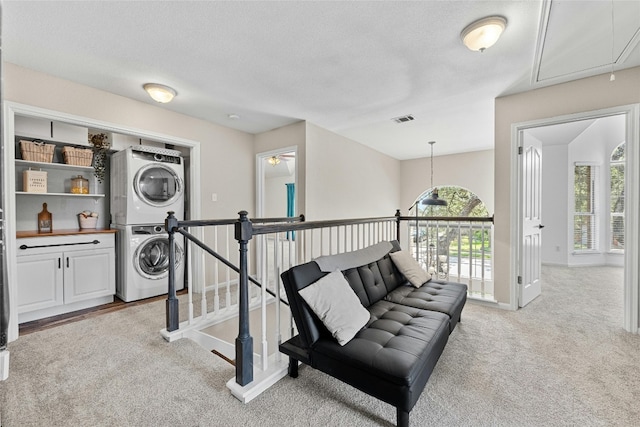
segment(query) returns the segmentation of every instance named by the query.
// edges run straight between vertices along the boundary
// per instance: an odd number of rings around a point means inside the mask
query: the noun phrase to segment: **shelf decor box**
[[[32,141],[20,140],[20,148],[22,159],[28,161],[52,163],[55,149],[55,144],[48,144],[42,141],[36,140]]]
[[[23,191],[33,193],[47,193],[47,172],[40,170],[33,170],[31,168],[23,171]]]
[[[68,146],[62,147],[62,152],[65,164],[77,166],[91,166],[93,159],[93,149],[82,149]]]

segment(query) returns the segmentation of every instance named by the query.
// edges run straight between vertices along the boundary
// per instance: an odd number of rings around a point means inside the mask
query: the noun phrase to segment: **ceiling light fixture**
[[[437,206],[447,206],[447,202],[443,199],[439,199],[438,194],[438,189],[433,187],[433,146],[435,143],[435,141],[429,141],[431,148],[431,188],[433,188],[431,195],[427,198],[422,200],[422,205]]]
[[[162,103],[167,103],[171,101],[178,93],[172,88],[161,84],[153,83],[147,83],[143,85],[144,90],[148,93],[151,98],[157,102]]]
[[[495,44],[506,27],[507,23],[505,18],[498,16],[492,16],[481,19],[470,24],[462,31],[461,36],[464,45],[473,51],[478,51],[482,52]]]
[[[277,156],[273,156],[269,157],[268,160],[267,160],[269,164],[275,167],[277,165],[281,162],[280,158]]]

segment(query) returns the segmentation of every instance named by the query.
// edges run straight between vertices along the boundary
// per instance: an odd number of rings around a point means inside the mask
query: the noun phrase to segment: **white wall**
[[[253,135],[176,113],[156,105],[144,103],[14,65],[10,63],[4,63],[3,75],[4,85],[4,101],[11,101],[152,132],[201,142],[200,166],[202,173],[202,218],[222,218],[235,217],[239,207],[253,206],[254,194],[254,177]],[[210,195],[214,192],[218,194],[218,202],[212,202]]]
[[[511,221],[511,215],[515,202],[512,198],[511,186],[513,149],[512,136],[512,125],[578,113],[640,103],[640,66],[626,70],[616,71],[616,81],[610,82],[607,74],[587,78],[496,99],[495,108],[495,231],[494,263],[495,295],[499,302],[511,305],[513,301],[511,293],[517,274],[512,269],[511,257],[513,250],[511,244],[515,228]]]
[[[400,161],[383,154],[368,147],[307,122],[306,127],[306,204],[304,212],[308,220],[321,220],[351,218],[382,217],[393,216],[400,205]]]
[[[305,213],[305,202],[306,162],[306,124],[303,120],[296,123],[258,134],[254,135],[254,151],[256,155],[262,153],[290,147],[296,147],[295,174],[296,187],[295,216]]]
[[[127,128],[199,142],[201,157],[190,161],[200,163],[201,177],[201,213],[193,213],[193,219],[235,218],[239,209],[253,208],[255,199],[254,180],[254,158],[253,135],[173,112],[157,105],[150,100],[148,104],[113,94],[8,63],[3,63],[3,100],[37,107]],[[12,297],[12,340],[17,336],[17,319],[16,302]],[[217,202],[211,201],[211,193],[217,193]],[[205,242],[210,242],[211,235],[205,233]],[[6,230],[12,234],[16,230]],[[7,211],[6,216],[14,213]],[[9,258],[16,255],[9,253]]]
[[[568,240],[570,235],[567,220],[569,216],[568,191],[570,185],[568,181],[569,175],[568,144],[559,145],[542,145],[542,222],[545,227],[542,232],[542,262],[550,264],[567,265],[568,261]],[[535,138],[529,134],[528,137]]]
[[[453,185],[460,186],[476,194],[484,203],[490,215],[493,213],[494,207],[494,156],[493,149],[475,152],[440,156],[435,156],[433,160],[434,172],[434,186]],[[401,161],[401,182],[400,186],[401,204],[400,208],[403,215],[407,215],[408,210],[423,192],[431,188],[430,177],[430,157]]]
[[[583,253],[577,254],[572,251],[573,235],[568,236],[569,253],[568,258],[568,264],[572,266],[583,265],[606,265],[609,261],[621,265],[622,261],[621,256],[609,256],[609,217],[608,213],[610,208],[609,163],[612,150],[625,139],[625,116],[614,116],[607,118],[599,119],[569,144],[568,151],[568,167],[570,172],[569,187],[567,201],[569,208],[569,226],[573,224],[572,219],[574,202],[573,183],[573,169],[576,163],[591,163],[597,165],[596,202],[598,222],[597,226],[598,234],[598,250],[594,253]]]
[[[620,115],[598,119],[573,140],[556,145],[543,145],[542,177],[543,181],[543,222],[545,228],[543,232],[542,257],[543,263],[563,265],[623,265],[623,254],[613,254],[608,252],[609,233],[608,235],[609,220],[608,213],[610,196],[609,185],[609,162],[611,151],[625,139],[625,117]],[[598,166],[598,188],[597,193],[600,210],[598,229],[599,229],[600,249],[597,253],[580,254],[576,255],[573,251],[573,215],[574,197],[573,188],[574,182],[573,173],[575,162],[587,162]]]
[[[265,180],[264,216],[273,218],[276,217],[287,217],[287,183],[294,183],[294,174],[286,176],[278,176],[267,178]]]

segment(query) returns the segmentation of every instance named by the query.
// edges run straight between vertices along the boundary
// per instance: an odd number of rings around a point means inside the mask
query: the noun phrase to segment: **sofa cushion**
[[[369,324],[354,337],[349,343],[342,347],[332,340],[322,339],[315,344],[313,357],[316,367],[326,372],[341,370],[339,377],[355,377],[364,375],[373,377],[372,382],[383,380],[402,386],[409,386],[425,375],[424,382],[428,378],[443,349],[449,334],[449,318],[444,314],[391,303],[383,300],[378,302],[370,307],[371,318]]]
[[[391,251],[394,247],[392,243],[388,241],[383,241],[371,246],[353,251],[333,255],[321,256],[314,259],[322,272],[332,272],[338,269],[342,271],[372,263],[382,258]]]
[[[310,308],[299,295],[299,291],[310,284],[318,280],[327,274],[322,272],[315,262],[309,262],[294,267],[281,274],[289,305],[299,333],[301,344],[303,348],[310,348],[321,336],[325,335],[330,336],[330,334]]]
[[[299,291],[300,295],[311,308],[340,345],[344,345],[350,341],[360,329],[368,323],[370,317],[369,312],[365,309],[345,278],[341,271],[337,270],[324,276],[315,282]]]
[[[409,253],[408,251],[402,250],[390,253],[392,261],[405,278],[417,289],[432,278]]]
[[[420,309],[437,311],[448,315],[450,319],[450,330],[452,332],[460,318],[461,312],[466,302],[467,292],[467,286],[459,283],[438,281],[432,280],[421,287],[417,289],[407,284],[399,287],[387,295],[385,300],[395,303],[415,307]]]

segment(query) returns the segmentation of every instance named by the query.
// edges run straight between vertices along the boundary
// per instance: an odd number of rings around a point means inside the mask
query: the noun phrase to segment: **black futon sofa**
[[[281,275],[298,334],[280,345],[280,351],[289,357],[289,376],[298,377],[298,361],[330,375],[397,408],[397,426],[408,426],[410,413],[426,384],[447,342],[449,335],[460,320],[467,294],[467,285],[432,279],[418,288],[409,283],[393,262],[389,253],[401,250],[398,242],[385,242],[390,250],[378,259],[362,265],[338,268],[370,315],[367,324],[346,344],[340,345],[298,292],[330,273],[322,270],[317,260],[293,267]]]

